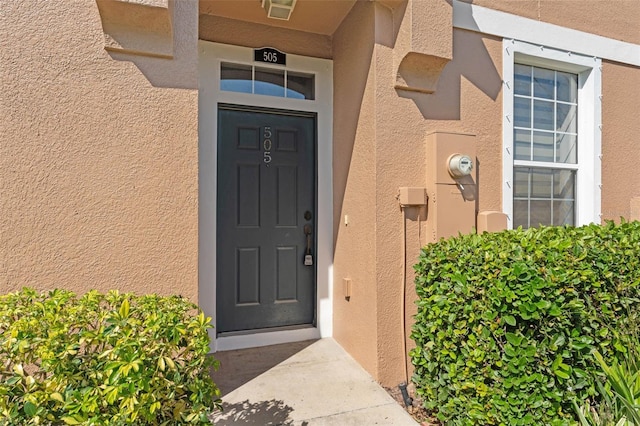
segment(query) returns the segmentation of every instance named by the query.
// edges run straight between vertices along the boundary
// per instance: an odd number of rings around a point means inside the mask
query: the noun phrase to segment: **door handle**
[[[311,250],[312,246],[312,226],[309,224],[305,224],[303,228],[304,233],[306,236],[306,250],[304,260],[304,266],[313,266],[313,258]]]

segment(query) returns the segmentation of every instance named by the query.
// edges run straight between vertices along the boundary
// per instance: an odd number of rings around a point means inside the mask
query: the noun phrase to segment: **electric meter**
[[[455,179],[464,177],[470,175],[472,171],[473,167],[473,162],[470,156],[461,154],[455,154],[449,157],[447,166],[450,174]]]

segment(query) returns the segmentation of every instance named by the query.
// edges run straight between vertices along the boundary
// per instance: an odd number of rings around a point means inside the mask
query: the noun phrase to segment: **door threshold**
[[[309,325],[299,326],[283,327],[237,332],[225,333],[216,337],[214,345],[214,352],[242,349],[265,346],[309,340],[321,338],[319,328]]]

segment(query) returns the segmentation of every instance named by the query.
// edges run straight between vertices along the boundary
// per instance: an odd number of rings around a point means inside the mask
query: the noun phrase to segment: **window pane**
[[[554,188],[553,195],[554,199],[574,200],[575,196],[575,171],[571,170],[554,170],[553,173]]]
[[[561,134],[556,134],[556,162],[563,163],[576,164],[577,160],[577,135]]]
[[[554,99],[554,89],[555,73],[554,71],[541,68],[535,68],[534,66],[533,70],[534,92],[534,96],[539,98]]]
[[[516,94],[531,96],[531,77],[532,67],[530,66],[515,64],[514,69],[514,73],[515,85],[514,90]]]
[[[575,221],[575,177],[576,173],[574,170],[542,169],[523,167],[515,167],[514,174],[513,228],[520,226],[524,228],[542,225],[573,225]]]
[[[531,132],[528,130],[520,130],[516,129],[514,132],[514,142],[515,160],[531,160]]]
[[[577,101],[577,75],[568,73],[557,72],[557,100],[562,101],[576,103]]]
[[[228,91],[246,93],[252,93],[252,67],[243,65],[225,63],[221,63],[221,74],[220,89],[224,91]]]
[[[553,201],[553,225],[557,226],[570,225],[575,225],[574,201]]]
[[[521,198],[527,198],[529,195],[529,168],[514,168],[514,197]]]
[[[543,225],[575,225],[577,186],[577,170],[552,169],[552,163],[578,164],[577,152],[578,148],[577,121],[578,75],[525,65],[514,64],[514,120],[513,149],[514,155],[513,184],[513,225],[527,227]],[[518,166],[518,161],[527,161],[538,162],[542,167],[530,167]]]
[[[558,103],[557,106],[557,131],[572,133],[576,133],[577,129],[576,123],[577,119],[577,106],[575,105],[562,104]]]
[[[554,162],[554,133],[541,132],[533,131],[533,160],[537,161]]]
[[[534,128],[544,130],[554,130],[554,104],[553,102],[534,100],[533,125]]]
[[[528,200],[514,200],[513,227],[517,228],[521,225],[524,229],[528,228]]]
[[[515,118],[514,122],[515,126],[520,127],[531,128],[531,100],[528,98],[524,98],[514,97],[514,112]]]
[[[315,75],[291,72],[287,72],[287,98],[307,99],[311,100],[315,99],[315,80],[314,76]]]
[[[551,200],[530,200],[530,226],[535,227],[541,225],[552,225],[551,216]]]
[[[259,94],[272,96],[285,97],[284,80],[284,70],[277,70],[266,68],[255,67],[255,76],[254,93]]]
[[[531,198],[550,198],[552,191],[551,192],[552,184],[552,171],[547,169],[531,169]]]

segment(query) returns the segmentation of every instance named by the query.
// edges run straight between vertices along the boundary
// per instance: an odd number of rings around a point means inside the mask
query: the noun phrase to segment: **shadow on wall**
[[[446,65],[440,77],[434,94],[427,94],[398,91],[399,96],[412,99],[425,119],[442,120],[461,120],[461,81],[463,77],[493,100],[497,99],[502,87],[502,81],[501,76],[484,44],[481,36],[472,32],[461,30],[455,30],[453,37],[453,60]]]
[[[100,14],[105,41],[105,48],[113,60],[133,63],[154,87],[169,88],[198,89],[198,0],[168,1],[166,7],[158,7],[142,6],[133,2],[116,2],[108,0],[98,0],[97,4]]]
[[[114,61],[130,62],[134,64],[154,88],[171,88],[197,90],[198,86],[197,77],[197,60],[188,63],[180,62],[176,59],[169,59],[149,57],[109,51],[110,56]]]
[[[213,416],[212,420],[217,426],[238,425],[254,425],[258,426],[271,425],[293,425],[293,420],[288,417],[293,410],[293,408],[283,403],[283,401],[273,399],[268,401],[252,402],[248,400],[238,403],[231,404],[227,403],[223,403],[223,411]],[[302,426],[308,425],[308,422],[303,422]]]
[[[371,2],[357,2],[333,36],[334,86],[334,111],[333,115],[334,125],[333,159],[334,199],[334,219],[333,247],[336,248],[339,226],[343,203],[351,166],[351,161],[361,116],[364,106],[364,94],[368,83],[375,42],[375,5]]]

